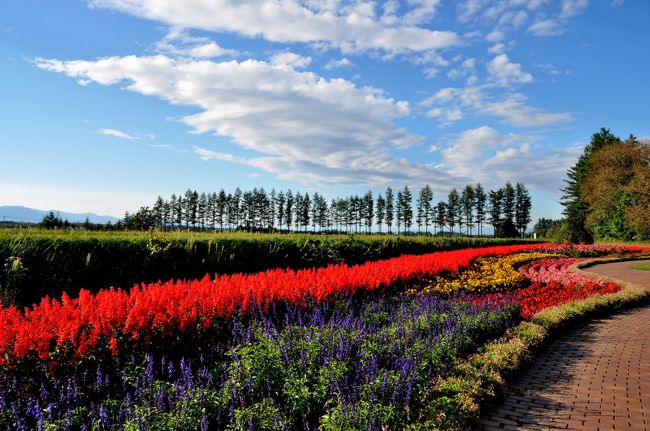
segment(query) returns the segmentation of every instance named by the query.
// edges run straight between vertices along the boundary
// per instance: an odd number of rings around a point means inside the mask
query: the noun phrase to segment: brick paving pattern
[[[502,403],[484,416],[475,429],[480,430],[632,430],[650,431],[650,305],[644,305],[607,318],[594,320],[568,331],[550,344],[547,350],[536,359],[517,381],[510,386]],[[618,262],[590,267],[588,271],[641,285],[650,290],[650,272],[630,269],[636,262]]]

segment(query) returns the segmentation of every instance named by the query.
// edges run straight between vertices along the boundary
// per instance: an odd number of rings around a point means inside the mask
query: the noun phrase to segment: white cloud
[[[448,78],[454,79],[460,77],[464,77],[474,72],[476,68],[476,62],[475,58],[468,58],[462,62],[458,68],[450,69],[447,74]]]
[[[118,130],[107,128],[102,128],[97,131],[97,133],[109,136],[117,137],[118,138],[128,140],[133,140],[137,139],[135,136],[128,134]]]
[[[555,65],[551,64],[543,64],[535,63],[534,66],[535,67],[539,69],[543,70],[554,76],[561,75],[562,73],[557,69]]]
[[[476,113],[500,118],[507,124],[518,127],[529,127],[544,126],[571,121],[574,117],[569,113],[557,113],[526,105],[527,100],[526,96],[520,93],[510,93],[498,99],[491,96],[486,86],[470,86],[463,88],[446,87],[436,93],[420,102],[420,107],[431,108],[428,112],[436,113],[439,108],[441,113],[457,108],[463,108],[472,110]],[[446,126],[452,120],[448,117],[441,120]]]
[[[510,85],[512,83],[529,83],[533,81],[533,75],[523,71],[521,64],[517,63],[512,63],[506,54],[504,53],[496,56],[492,61],[488,63],[487,68],[488,72],[491,76],[499,85],[506,86]]]
[[[480,172],[480,166],[479,162],[486,152],[493,150],[499,144],[500,134],[495,130],[488,126],[483,126],[478,128],[466,130],[461,133],[442,151],[444,167],[454,173],[462,176],[475,177]]]
[[[282,52],[274,55],[271,59],[271,64],[276,67],[289,67],[297,69],[302,69],[307,67],[311,62],[313,58],[309,57],[301,56],[292,52]]]
[[[566,177],[566,173],[569,167],[573,165],[582,152],[582,146],[572,146],[560,149],[554,149],[544,152],[532,152],[530,143],[511,146],[497,151],[494,155],[484,161],[483,168],[491,172],[502,181],[520,181],[535,189],[557,193],[564,184],[563,181]]]
[[[346,58],[342,58],[338,60],[331,60],[323,67],[327,70],[331,70],[344,67],[350,67],[354,65],[351,61]]]
[[[170,55],[187,56],[197,58],[209,58],[223,56],[235,56],[239,53],[235,50],[227,49],[221,47],[215,42],[206,37],[195,37],[182,30],[177,28],[173,28],[166,34],[164,38],[155,45],[156,51],[165,54]]]
[[[566,172],[582,151],[582,146],[572,146],[567,148],[543,150],[542,146],[533,151],[533,147],[540,141],[541,137],[536,135],[508,133],[503,134],[488,126],[483,126],[478,128],[465,130],[452,138],[441,152],[443,156],[442,167],[457,175],[469,176],[489,187],[500,186],[506,181],[520,181],[537,190],[557,192],[566,176]]]
[[[436,14],[438,6],[442,2],[439,0],[410,0],[408,3],[414,7],[403,16],[403,21],[408,24],[417,25],[428,22]]]
[[[249,38],[261,37],[274,42],[326,43],[345,52],[351,52],[377,49],[392,52],[433,50],[458,45],[461,39],[455,32],[430,30],[417,26],[430,18],[435,12],[438,2],[434,0],[411,1],[412,7],[402,16],[387,17],[383,20],[377,16],[374,3],[364,2],[349,4],[345,3],[308,1],[303,4],[294,0],[259,0],[242,2],[234,0],[186,0],[182,2],[171,0],[88,0],[91,6],[116,10],[140,17],[165,23],[173,27],[197,29],[220,32],[233,32]]]
[[[493,43],[497,43],[501,41],[505,38],[506,34],[505,32],[499,29],[495,29],[489,33],[485,36],[485,40],[488,42]]]
[[[458,95],[461,90],[456,88],[451,87],[447,87],[440,90],[435,94],[426,99],[421,102],[421,105],[427,107],[431,106],[437,103],[446,103],[452,101]]]
[[[489,0],[464,0],[457,4],[458,17],[461,22],[466,22],[475,17],[489,2]]]
[[[502,43],[497,43],[488,48],[488,52],[494,54],[499,54],[503,53],[506,49],[506,45]]]
[[[484,126],[466,130],[456,135],[446,146],[442,151],[442,161],[441,166],[455,175],[471,177],[475,180],[487,184],[497,183],[492,176],[492,171],[485,169],[486,160],[494,157],[500,150],[509,146],[516,146],[529,145],[539,139],[537,136],[511,133],[504,135],[489,126]]]
[[[536,36],[541,37],[555,36],[563,34],[566,32],[566,29],[557,21],[549,19],[537,21],[530,26],[526,31]]]
[[[560,19],[567,19],[579,14],[583,12],[589,4],[589,0],[562,0],[561,6]]]
[[[523,11],[518,11],[512,18],[512,19],[511,23],[514,29],[517,29],[524,25],[528,18],[528,14]]]
[[[312,73],[256,60],[218,62],[185,58],[174,58],[158,55],[149,57],[130,56],[105,58],[94,61],[36,60],[37,67],[106,85],[125,83],[125,89],[145,95],[158,97],[172,104],[196,107],[200,112],[180,119],[197,133],[210,133],[231,138],[237,145],[260,155],[244,158],[204,148],[195,150],[199,157],[249,165],[275,174],[280,178],[324,183],[371,184],[393,181],[424,182],[436,180],[441,184],[448,180],[449,176],[426,165],[412,163],[391,154],[391,149],[398,150],[421,142],[422,138],[394,124],[394,119],[411,112],[408,102],[393,100],[376,88],[355,86],[352,82],[341,79],[326,79]]]
[[[477,106],[477,110],[482,113],[502,118],[508,124],[519,127],[529,127],[544,126],[571,121],[574,117],[569,113],[559,113],[549,112],[542,109],[529,106],[525,104],[527,99],[523,94],[513,93],[500,100],[494,101],[487,101]]]
[[[440,126],[446,126],[450,125],[455,122],[464,118],[464,113],[457,107],[453,107],[449,109],[437,108],[430,109],[426,114],[428,118],[435,118],[439,120]]]

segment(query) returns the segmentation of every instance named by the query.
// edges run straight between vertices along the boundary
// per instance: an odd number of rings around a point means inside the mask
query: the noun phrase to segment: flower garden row
[[[334,296],[349,297],[437,275],[443,272],[455,273],[476,258],[489,255],[504,255],[540,248],[538,244],[479,248],[433,253],[420,256],[410,255],[353,266],[341,264],[323,268],[299,270],[270,270],[255,274],[218,275],[213,280],[207,276],[201,280],[160,282],[134,287],[128,292],[121,289],[104,290],[94,295],[82,290],[75,300],[64,294],[61,300],[45,298],[38,304],[21,312],[15,306],[0,310],[0,361],[22,359],[35,350],[42,360],[48,358],[53,350],[68,349],[81,358],[102,343],[108,343],[113,353],[117,353],[118,339],[127,337],[127,341],[138,340],[157,335],[175,335],[200,326],[209,328],[215,319],[228,320],[234,315],[248,315],[254,306],[265,307],[282,302],[302,306],[310,302],[319,303]]]
[[[109,290],[93,295],[83,292],[78,299],[45,300],[29,309],[4,308],[0,317],[0,345],[5,361],[0,368],[0,429],[176,429],[283,430],[398,429],[411,422],[443,427],[446,405],[432,411],[431,388],[452,372],[453,364],[540,310],[561,303],[618,290],[619,286],[576,275],[567,269],[582,256],[640,252],[641,248],[529,245],[464,250],[403,257],[353,266],[337,265],[319,269],[296,271],[285,270],[135,286],[131,291]]]

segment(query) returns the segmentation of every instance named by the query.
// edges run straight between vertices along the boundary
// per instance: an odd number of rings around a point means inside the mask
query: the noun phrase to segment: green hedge
[[[322,266],[332,263],[343,262],[351,264],[406,254],[419,254],[435,251],[511,243],[515,241],[489,238],[453,238],[369,235],[289,235],[232,233],[228,234],[136,232],[94,232],[27,230],[7,229],[0,232],[0,293],[5,301],[27,306],[45,296],[59,297],[64,291],[74,297],[82,287],[93,291],[111,286],[129,288],[136,283],[173,279],[196,278],[215,273],[255,272],[271,268],[300,268]]]

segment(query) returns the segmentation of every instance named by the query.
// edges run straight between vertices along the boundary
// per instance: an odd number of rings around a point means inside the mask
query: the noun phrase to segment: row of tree
[[[561,228],[561,235],[572,242],[590,242],[596,239],[642,240],[650,238],[650,142],[640,141],[631,134],[627,140],[621,140],[604,127],[599,131],[595,133],[576,163],[568,172],[562,202],[565,208],[565,220]]]
[[[419,234],[449,235],[457,233],[468,235],[483,234],[484,225],[492,225],[495,236],[515,237],[524,234],[531,217],[531,198],[524,184],[518,183],[514,186],[509,182],[502,188],[486,192],[480,184],[468,185],[460,191],[453,189],[444,201],[433,203],[433,191],[429,184],[420,189],[414,207],[412,190],[407,186],[396,191],[389,187],[375,198],[370,190],[363,195],[355,195],[327,200],[320,193],[301,193],[290,190],[277,192],[272,189],[269,194],[262,188],[242,192],[238,187],[232,194],[222,190],[212,193],[200,193],[189,189],[183,194],[174,194],[168,199],[158,198],[153,207],[143,207],[134,214],[127,213],[122,221],[116,224],[116,228],[133,229],[143,229],[156,228],[162,230],[186,229],[204,231],[242,230],[251,231],[374,232],[403,233],[412,232],[415,225]]]

